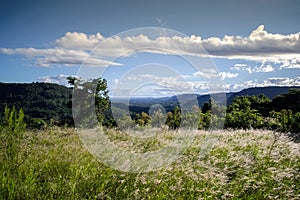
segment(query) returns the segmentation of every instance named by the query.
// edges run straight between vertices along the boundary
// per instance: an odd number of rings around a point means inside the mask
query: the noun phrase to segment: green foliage
[[[24,83],[0,83],[0,116],[4,117],[3,116],[5,107],[7,106],[11,108],[14,106],[17,110],[22,108],[25,114],[24,121],[30,126],[31,119],[36,118],[42,119],[49,123],[51,119],[57,122],[57,125],[73,125],[72,112],[69,103],[72,90],[64,86],[48,83],[32,83],[28,84]]]
[[[200,114],[201,110],[200,109],[196,109],[192,112],[188,112],[182,115],[181,128],[194,129],[198,129],[198,123],[200,118]]]
[[[131,119],[122,119],[124,109],[124,105],[118,105],[117,112],[117,117],[112,115],[112,110],[108,94],[107,85],[106,80],[101,78],[87,81],[73,77],[69,77],[67,81],[76,89],[73,98],[73,113],[70,99],[72,91],[71,89],[60,85],[46,83],[16,84],[0,83],[0,118],[4,119],[4,110],[6,106],[10,107],[14,106],[17,110],[22,108],[26,114],[24,120],[30,128],[40,129],[48,125],[69,126],[74,126],[73,115],[78,123],[86,127],[93,127],[99,123],[105,127],[114,128],[119,124],[123,127],[135,127]],[[148,115],[149,103],[143,107],[135,106],[130,106],[130,113],[134,118],[134,122],[140,126],[162,127],[165,123],[171,129],[177,129],[180,127],[190,129],[222,129],[225,123],[225,128],[244,129],[259,128],[277,130],[283,132],[288,132],[299,135],[300,89],[290,89],[289,93],[276,96],[271,100],[263,94],[256,96],[240,96],[235,98],[227,108],[227,114],[225,119],[224,111],[225,107],[217,105],[215,101],[211,99],[200,108],[198,107],[192,111],[187,112],[181,111],[178,107],[174,108],[177,103],[163,105],[165,110],[170,111],[165,115],[159,112]],[[117,123],[114,118],[129,122],[128,126],[122,122]]]
[[[139,125],[140,126],[145,126],[150,124],[151,123],[151,119],[149,115],[147,113],[143,112],[141,114],[137,114],[136,116],[135,123]]]
[[[285,94],[277,95],[279,96],[274,97],[270,105],[271,109],[272,110],[277,111],[277,112],[285,109],[286,110],[290,110],[294,113],[300,112],[300,89],[291,89],[290,88],[289,93]]]
[[[159,170],[146,173],[131,173],[115,170],[97,161],[84,147],[74,129],[52,127],[51,129],[39,130],[34,141],[30,141],[30,145],[24,145],[19,149],[21,155],[30,150],[28,157],[18,168],[18,176],[8,176],[8,171],[3,166],[4,160],[0,159],[0,199],[143,199],[274,199],[278,198],[285,199],[298,199],[300,194],[299,179],[299,144],[291,142],[284,135],[278,136],[269,155],[270,144],[273,140],[273,131],[210,131],[209,135],[214,138],[218,138],[210,149],[203,153],[203,144],[209,133],[201,130],[193,139],[193,144],[176,160],[171,164]],[[114,129],[104,129],[106,135],[116,144],[129,151],[140,152],[154,151],[164,146],[170,142],[170,138],[184,130],[160,132],[152,138],[142,139],[130,136],[127,131],[122,131]],[[32,132],[25,132],[23,136],[35,134]],[[181,134],[187,134],[188,130]],[[2,157],[3,149],[0,149]]]
[[[1,170],[0,179],[0,199],[7,199],[5,198],[11,199],[15,198],[14,193],[15,188],[18,187],[16,180],[20,177],[19,170],[20,165],[24,162],[24,155],[22,155],[22,146],[24,139],[24,133],[26,126],[24,122],[24,113],[22,109],[17,112],[14,106],[12,109],[5,107],[4,116],[2,123],[0,126],[0,172]]]
[[[68,80],[70,84],[74,86],[72,98],[72,105],[74,117],[75,122],[79,125],[86,127],[94,127],[99,123],[104,125],[105,115],[106,112],[109,108],[109,99],[107,85],[107,81],[100,78],[86,81],[72,77],[69,77]],[[96,114],[97,119],[94,118],[94,114]]]
[[[32,118],[29,123],[30,128],[37,129],[42,129],[47,128],[47,124],[48,125],[46,121],[42,119],[38,118]]]
[[[198,129],[201,130],[207,130],[209,127],[211,122],[211,118],[212,116],[211,111],[207,110],[206,113],[201,113],[201,112],[199,113],[200,117],[199,118]]]
[[[276,130],[282,132],[290,133],[299,134],[300,131],[299,126],[300,122],[299,117],[299,109],[300,89],[291,89],[288,94],[283,94],[276,97],[271,101],[263,95],[255,96],[244,96],[236,97],[228,108],[226,117],[225,126],[227,128],[241,128],[245,129],[254,128],[262,128]],[[289,109],[283,109],[285,108],[291,108]]]
[[[243,129],[258,128],[262,128],[264,122],[263,118],[260,113],[256,110],[255,109],[251,109],[251,98],[245,96],[241,96],[234,99],[232,103],[228,108],[227,114],[226,116],[225,127],[228,128]]]
[[[251,109],[256,110],[263,116],[265,117],[268,116],[269,113],[271,108],[270,107],[271,100],[263,94],[256,96],[249,96],[248,99],[250,100],[251,104]]]
[[[284,109],[279,112],[275,112],[275,111],[270,112],[270,117],[268,120],[268,124],[271,129],[283,132],[289,132],[298,133],[300,132],[299,128],[300,120],[299,116],[300,112],[293,114],[291,110],[286,110]]]
[[[296,112],[298,113],[295,113],[292,120],[291,127],[292,132],[296,133],[300,133],[300,112]]]
[[[171,129],[178,129],[180,127],[181,119],[181,111],[179,107],[176,107],[173,112],[168,112],[167,114],[166,125]]]

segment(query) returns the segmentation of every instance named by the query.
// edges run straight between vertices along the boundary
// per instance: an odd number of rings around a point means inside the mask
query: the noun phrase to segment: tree
[[[167,113],[166,126],[167,124],[170,129],[178,129],[180,127],[181,119],[181,109],[180,111],[179,107],[176,107],[173,112],[169,112]]]
[[[68,81],[74,88],[72,98],[73,98],[72,105],[74,117],[75,121],[82,126],[87,127],[93,127],[99,123],[103,126],[105,118],[105,113],[109,108],[109,99],[107,85],[107,80],[99,78],[86,81],[82,79],[77,78],[73,77],[68,77]],[[96,119],[92,117],[96,114]]]
[[[144,126],[150,124],[151,120],[150,116],[146,113],[144,112],[140,113],[142,114],[137,114],[136,117],[135,121],[137,125],[138,124],[140,126]]]
[[[298,133],[298,136],[300,136],[299,132],[300,134],[300,112],[298,112],[294,114],[292,121],[291,131],[294,133]]]
[[[210,110],[209,110],[205,113],[201,113],[201,112],[199,113],[200,117],[199,118],[198,129],[201,130],[205,129],[205,130],[209,128],[211,121],[211,119],[212,115]]]
[[[193,112],[188,112],[184,114],[182,114],[182,118],[181,127],[187,128],[190,129],[198,129],[198,124],[200,116],[199,112],[200,112],[202,111],[198,111],[201,109],[198,110],[194,110]]]
[[[255,128],[259,128],[263,127],[264,123],[263,119],[261,115],[257,110],[253,109],[251,109],[251,98],[250,98],[246,96],[239,96],[234,99],[232,103],[228,108],[225,123],[225,127],[228,128],[235,128],[240,129],[240,128],[244,129]]]
[[[271,110],[280,111],[284,109],[289,110],[290,110],[294,113],[300,112],[300,89],[290,89],[288,94],[282,94],[275,97],[273,99],[270,106],[271,108]]]
[[[49,123],[50,119],[54,119],[57,123],[57,125],[74,125],[73,120],[71,106],[67,106],[70,101],[70,96],[72,92],[71,88],[66,87],[61,85],[50,83],[0,83],[0,116],[3,116],[4,112],[5,106],[12,107],[14,106],[17,110],[22,108],[25,114],[24,120],[30,127],[33,119],[38,119],[43,120],[47,123]]]
[[[272,120],[273,124],[269,123],[269,127],[278,131],[285,132],[292,132],[293,116],[292,112],[293,111],[284,109],[279,112],[275,112],[275,111],[270,112],[270,116]]]
[[[255,109],[256,110],[265,117],[269,115],[270,109],[270,105],[271,101],[266,95],[262,94],[257,96],[252,96],[248,97],[251,103],[251,109]]]

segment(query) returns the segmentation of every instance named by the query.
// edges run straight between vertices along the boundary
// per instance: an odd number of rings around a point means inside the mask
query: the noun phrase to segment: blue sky
[[[130,92],[135,95],[156,96],[170,95],[166,90],[178,93],[194,91],[198,93],[204,93],[222,88],[226,91],[237,91],[248,87],[278,85],[300,85],[300,40],[299,35],[300,1],[294,0],[263,0],[241,1],[191,0],[139,1],[135,0],[119,1],[115,0],[105,1],[69,1],[63,0],[41,1],[25,0],[27,1],[0,0],[0,82],[28,82],[41,81],[65,84],[65,77],[71,75],[85,76],[89,78],[93,76],[102,76],[107,79],[112,94],[116,89],[122,89],[121,93],[114,92],[120,96]],[[193,64],[189,63],[189,59],[195,60]],[[144,27],[159,27],[150,29]],[[123,55],[126,51],[131,54]]]

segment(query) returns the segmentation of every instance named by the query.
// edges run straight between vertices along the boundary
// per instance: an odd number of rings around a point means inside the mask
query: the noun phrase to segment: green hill
[[[0,113],[3,113],[5,106],[11,107],[15,106],[17,109],[21,108],[24,110],[26,123],[28,122],[33,118],[37,118],[42,119],[49,122],[51,120],[56,123],[61,124],[68,123],[72,123],[72,114],[70,105],[70,96],[72,92],[72,89],[67,87],[55,84],[47,83],[0,83]]]

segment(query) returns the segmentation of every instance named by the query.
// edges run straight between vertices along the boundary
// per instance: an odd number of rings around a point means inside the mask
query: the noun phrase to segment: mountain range
[[[211,98],[223,105],[228,105],[232,103],[233,99],[239,96],[248,96],[259,95],[263,94],[272,100],[276,96],[288,93],[289,90],[293,88],[300,88],[300,87],[291,87],[273,86],[271,87],[257,87],[244,89],[238,92],[219,93],[210,95],[210,94],[201,95],[199,94],[182,94],[175,96],[166,97],[154,98],[133,97],[128,99],[122,98],[112,98],[112,101],[115,106],[121,108],[129,105],[131,107],[131,111],[137,110],[138,108],[143,111],[156,104],[159,104],[165,107],[166,111],[172,110],[175,107],[179,105],[185,105],[189,106],[197,101],[199,106],[203,106],[204,103],[208,102]]]

